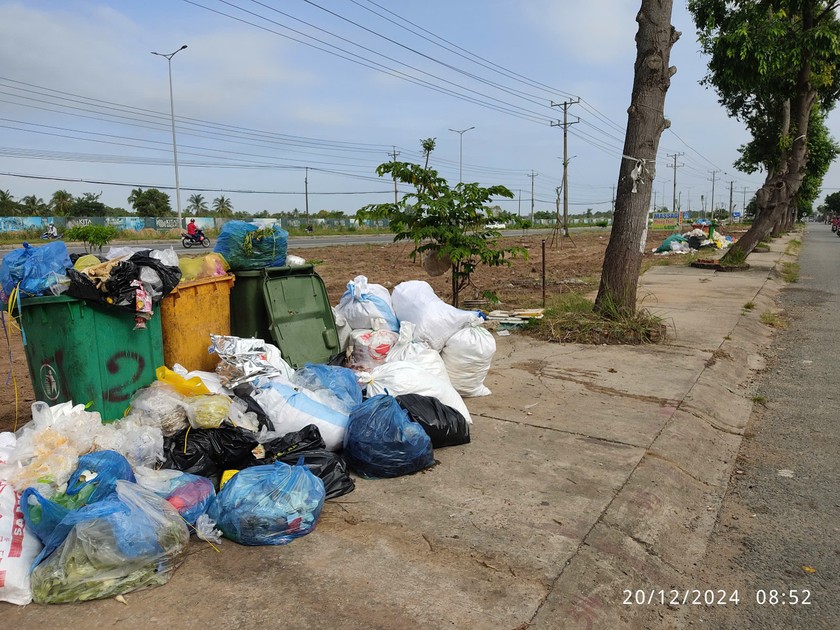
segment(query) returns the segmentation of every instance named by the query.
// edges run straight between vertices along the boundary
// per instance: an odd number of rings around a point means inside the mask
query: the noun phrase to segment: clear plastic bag
[[[216,494],[213,484],[208,478],[176,470],[161,469],[157,470],[145,467],[138,467],[135,471],[136,478],[139,485],[153,492],[158,496],[163,498],[179,511],[184,520],[191,524],[195,524],[199,517],[206,513]]]
[[[131,591],[166,583],[184,558],[189,539],[187,527],[177,510],[166,501],[134,483],[118,480],[115,493],[108,499],[73,512],[74,520],[73,527],[63,543],[32,571],[31,578],[34,602],[42,603],[66,603],[111,597]]]
[[[159,427],[164,436],[170,436],[186,427],[188,423],[184,397],[166,383],[161,381],[157,381],[150,386],[139,390],[132,396],[130,411],[127,417],[135,420],[141,424]]]
[[[187,415],[190,425],[194,428],[218,428],[227,417],[231,409],[232,401],[228,396],[221,394],[214,394],[205,396],[196,396],[187,402]]]
[[[237,473],[222,489],[210,509],[209,514],[225,537],[244,545],[275,545],[286,544],[295,538],[305,535],[314,529],[324,503],[325,495],[324,483],[305,466],[290,466],[281,462],[248,468]]]

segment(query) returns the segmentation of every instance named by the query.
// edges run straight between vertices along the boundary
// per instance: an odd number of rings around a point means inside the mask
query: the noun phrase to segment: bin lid
[[[323,280],[315,271],[312,263],[300,266],[269,267],[261,270],[263,294],[269,323],[269,330],[284,359],[293,367],[302,367],[306,362],[327,363],[331,357],[340,351],[339,339],[332,310]]]

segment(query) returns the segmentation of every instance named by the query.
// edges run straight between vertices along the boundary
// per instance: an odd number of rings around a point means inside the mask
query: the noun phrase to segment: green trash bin
[[[91,404],[90,410],[99,411],[104,422],[122,418],[134,392],[156,380],[155,369],[163,363],[163,346],[160,314],[156,312],[147,323],[147,329],[134,330],[134,319],[131,313],[112,307],[102,306],[66,296],[49,296],[21,300],[21,323],[28,366],[36,399],[52,405],[69,401],[79,404]]]
[[[279,348],[284,359],[293,367],[300,367],[307,363],[325,363],[340,351],[338,335],[330,303],[323,281],[315,271],[313,265],[271,267],[256,271],[235,272],[236,279],[231,291],[231,335],[248,338],[255,337],[274,344]]]

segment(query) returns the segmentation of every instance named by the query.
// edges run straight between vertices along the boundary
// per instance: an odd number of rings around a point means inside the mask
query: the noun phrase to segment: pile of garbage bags
[[[107,597],[166,583],[184,559],[191,534],[217,545],[223,538],[245,545],[282,545],[315,531],[324,503],[353,491],[356,477],[380,479],[415,473],[435,465],[434,449],[469,443],[472,419],[462,397],[490,394],[484,383],[496,346],[477,313],[457,310],[441,301],[426,282],[402,282],[392,293],[360,276],[352,281],[336,309],[337,319],[346,322],[348,367],[310,363],[296,370],[283,360],[280,350],[264,340],[211,334],[209,343],[220,360],[215,372],[190,371],[179,365],[159,367],[154,384],[134,391],[124,417],[108,424],[81,405],[33,403],[32,420],[15,433],[0,433],[0,570],[5,572],[0,599],[18,604],[74,602]]]
[[[663,255],[680,254],[687,254],[702,248],[723,249],[731,245],[735,242],[732,236],[722,234],[714,229],[713,225],[706,230],[697,227],[683,234],[674,234],[665,238],[660,245],[651,251],[655,254]]]

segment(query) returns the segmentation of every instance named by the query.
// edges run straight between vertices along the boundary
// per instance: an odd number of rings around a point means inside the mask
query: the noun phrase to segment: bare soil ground
[[[541,274],[542,263],[541,242],[545,238],[546,295],[549,302],[552,295],[570,291],[585,292],[597,289],[604,253],[609,237],[607,230],[573,234],[571,238],[561,238],[551,247],[551,235],[525,235],[500,239],[508,246],[523,246],[528,252],[528,259],[514,259],[510,267],[481,268],[474,274],[473,285],[462,292],[461,301],[482,298],[482,291],[494,291],[501,301],[497,308],[508,309],[540,307],[542,303]],[[442,299],[449,301],[451,297],[450,275],[430,277],[419,262],[413,264],[408,255],[413,246],[406,243],[384,245],[374,244],[308,248],[290,252],[317,263],[317,271],[324,281],[328,291],[331,304],[337,304],[348,282],[358,275],[365,275],[370,282],[381,284],[390,289],[403,281],[417,279],[427,280]],[[30,406],[34,399],[20,334],[7,320],[8,342],[6,356],[10,355],[10,363],[0,366],[0,431],[12,430],[30,420]],[[670,232],[649,232],[646,252],[658,245]],[[84,340],[67,340],[78,344]],[[648,252],[644,259],[653,259]]]

